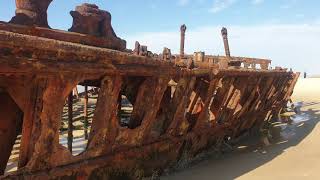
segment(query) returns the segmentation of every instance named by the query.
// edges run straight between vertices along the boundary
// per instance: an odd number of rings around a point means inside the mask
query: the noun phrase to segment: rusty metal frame
[[[33,27],[0,22],[0,93],[0,99],[11,97],[14,101],[0,101],[0,107],[5,107],[13,112],[19,109],[23,112],[23,119],[15,113],[0,121],[0,149],[7,147],[13,142],[7,142],[8,137],[15,139],[18,123],[22,126],[22,137],[18,171],[1,177],[5,179],[17,178],[32,179],[58,179],[63,177],[88,179],[96,177],[103,177],[114,172],[122,172],[134,176],[139,172],[144,176],[149,176],[155,170],[164,168],[179,161],[183,151],[192,157],[212,146],[219,146],[219,142],[229,139],[235,139],[244,133],[260,127],[283,108],[290,98],[299,75],[280,68],[272,70],[268,67],[271,61],[251,58],[231,57],[229,47],[226,57],[206,56],[200,61],[192,58],[193,56],[184,54],[184,45],[185,27],[181,29],[182,37],[181,54],[166,56],[145,52],[145,48],[138,48],[135,52],[127,50],[123,47],[124,41],[116,37],[106,38],[72,32],[53,30],[46,27]],[[68,95],[77,84],[94,85],[100,88],[97,104],[89,137],[89,143],[84,153],[74,157],[68,149],[59,144],[59,128],[61,120],[61,110]],[[120,102],[119,95],[127,95],[134,104],[130,126],[122,127],[118,116]],[[0,167],[4,167],[12,148],[6,148],[6,153],[0,154]],[[254,64],[261,64],[261,69],[256,69]],[[242,63],[245,67],[239,67],[236,62]],[[6,126],[14,121],[16,125]],[[0,108],[0,114],[5,112]]]

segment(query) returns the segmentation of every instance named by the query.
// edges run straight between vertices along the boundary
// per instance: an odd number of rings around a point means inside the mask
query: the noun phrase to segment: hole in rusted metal
[[[168,84],[168,85],[171,89],[171,98],[175,97],[174,96],[174,94],[176,90],[177,85],[178,85],[176,81],[172,80],[170,80]]]
[[[260,64],[256,64],[256,69],[262,69]]]
[[[5,171],[5,175],[7,173],[11,173],[17,171],[18,164],[19,158],[20,148],[21,138],[21,134],[17,136],[15,143],[13,147],[8,161],[7,164]]]
[[[144,77],[133,76],[131,77],[125,77],[123,80],[124,82],[122,86],[121,93],[119,97],[119,112],[118,114],[119,118],[119,122],[122,127],[127,127],[131,129],[134,129],[140,125],[142,121],[141,117],[139,118],[133,119],[132,115],[136,104],[138,100],[139,92],[141,89],[142,84],[145,82],[146,78]]]
[[[59,142],[60,144],[69,149],[70,152],[72,152],[72,155],[76,156],[84,152],[86,149],[91,128],[92,120],[96,106],[97,101],[98,97],[98,88],[94,87],[78,86],[73,89],[72,96],[71,95],[66,99],[65,104],[63,108],[62,118],[60,131]],[[72,105],[72,114],[70,114],[69,108]],[[71,97],[72,104],[68,103]],[[72,123],[69,122],[70,119],[72,119]]]
[[[0,48],[0,53],[4,55],[5,56],[13,55],[13,51],[12,53],[13,50],[9,48]]]
[[[48,22],[49,26],[54,29],[68,30],[69,26],[70,28],[72,24],[72,17],[71,17],[69,12],[73,7],[74,6],[69,6],[65,4],[66,5],[62,6],[60,5],[63,4],[63,1],[59,0],[53,0],[47,10]],[[62,21],[57,21],[55,20],[60,19],[63,18],[64,20],[62,25],[61,22]],[[64,10],[57,10],[60,8],[64,8]],[[56,13],[58,11],[61,13]]]
[[[129,125],[129,121],[130,121],[134,106],[133,105],[125,95],[121,95],[119,113],[120,125],[123,127],[128,127]]]

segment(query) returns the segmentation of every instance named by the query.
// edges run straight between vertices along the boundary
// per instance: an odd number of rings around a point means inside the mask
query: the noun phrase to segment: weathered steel
[[[228,32],[226,28],[224,26],[221,31],[221,32],[223,39],[225,51],[227,57],[230,57],[231,56],[229,44],[228,37]]]
[[[26,25],[35,25],[43,27],[49,27],[47,19],[47,10],[52,0],[40,0],[42,1],[36,0],[16,0],[16,7],[17,5],[16,12],[16,16],[12,18],[10,22],[12,23]]]
[[[111,26],[111,13],[100,10],[94,5],[84,4],[71,13],[74,18],[73,27],[67,32],[44,28],[23,26],[0,22],[0,146],[1,150],[0,161],[0,173],[3,174],[14,142],[18,134],[22,133],[18,171],[2,176],[3,179],[19,178],[24,179],[55,179],[68,178],[91,179],[105,179],[123,175],[135,178],[149,176],[156,170],[162,169],[179,161],[184,153],[191,158],[214,145],[218,147],[223,143],[234,140],[246,133],[259,128],[277,114],[289,100],[299,75],[281,68],[269,69],[270,60],[230,56],[230,50],[226,48],[227,56],[212,56],[201,53],[201,60],[196,56],[184,54],[184,36],[185,28],[181,27],[181,40],[180,55],[173,55],[167,47],[159,56],[148,51],[147,47],[137,43],[133,51],[126,49],[125,42],[116,36]],[[74,157],[66,147],[59,144],[62,110],[69,95],[69,126],[72,130],[72,91],[78,84],[85,86],[84,105],[84,129],[88,144],[84,152]],[[26,2],[38,16],[28,21],[27,25],[46,26],[45,10],[34,11],[45,6],[37,1],[21,0],[20,3]],[[88,135],[88,91],[87,86],[99,87],[97,102],[92,121],[91,131]],[[134,107],[128,122],[122,123],[120,115],[122,96],[126,96]],[[72,149],[72,132],[69,130],[69,149]],[[49,5],[50,1],[44,1]]]
[[[68,148],[71,153],[72,151],[73,135],[73,106],[73,92],[71,92],[68,96],[68,102],[67,100],[68,106],[68,139],[67,137],[68,143]]]
[[[124,50],[125,48],[126,42],[117,37],[111,25],[111,15],[109,12],[105,11],[99,9],[98,6],[91,4],[84,4],[80,6],[77,6],[75,11],[71,11],[70,13],[73,18],[73,25],[68,31],[81,33],[99,37],[102,39],[107,39],[111,40],[113,45],[115,49]]]
[[[180,33],[181,31],[180,37],[181,35],[180,40],[180,57],[183,58],[185,53],[184,51],[185,47],[185,34],[187,29],[186,25],[183,24],[180,28]]]
[[[84,134],[86,141],[88,138],[88,123],[89,125],[88,118],[88,87],[86,84],[84,91]]]
[[[22,123],[22,113],[19,107],[18,106],[6,91],[0,91],[0,117],[1,115],[0,124],[0,153],[1,151],[0,158],[0,174],[3,174],[14,144],[21,127]]]

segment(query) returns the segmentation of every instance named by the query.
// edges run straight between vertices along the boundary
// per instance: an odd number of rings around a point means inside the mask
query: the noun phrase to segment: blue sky
[[[317,69],[320,69],[318,59],[320,53],[316,47],[320,39],[320,16],[319,12],[320,0],[134,0],[54,0],[49,8],[48,15],[49,23],[52,28],[65,30],[71,27],[72,19],[69,13],[75,6],[85,2],[93,3],[97,4],[100,8],[110,11],[113,18],[112,23],[117,35],[127,40],[129,48],[132,48],[134,41],[137,40],[149,46],[149,49],[158,52],[165,46],[169,47],[174,51],[178,51],[179,35],[179,26],[184,22],[188,27],[187,34],[186,51],[189,53],[200,50],[204,50],[209,54],[223,54],[223,47],[221,42],[219,29],[223,26],[229,27],[231,54],[239,56],[251,56],[267,58],[274,60],[274,66],[278,65],[291,67],[299,71],[307,71],[313,74],[319,74]],[[15,5],[14,0],[0,0],[0,21],[8,21],[14,15]]]
[[[183,23],[187,24],[189,28],[194,28],[202,26],[224,25],[228,26],[233,25],[251,25],[271,23],[283,23],[287,24],[308,23],[319,20],[320,16],[318,12],[320,5],[320,0],[66,0],[54,0],[50,6],[48,13],[49,23],[53,28],[62,29],[68,29],[71,25],[72,19],[68,12],[78,5],[85,2],[97,4],[100,8],[110,11],[113,17],[113,25],[118,34],[133,34],[139,32],[154,32],[172,30],[176,29],[179,25]],[[7,6],[1,6],[0,16],[1,20],[7,21],[13,16],[15,8],[14,0],[0,0],[1,4],[3,3]]]

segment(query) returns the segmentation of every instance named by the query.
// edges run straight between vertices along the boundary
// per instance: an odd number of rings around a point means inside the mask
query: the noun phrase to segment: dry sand
[[[300,79],[296,87],[293,97],[293,101],[301,107],[301,114],[292,116],[294,123],[291,125],[283,126],[282,137],[280,140],[267,147],[254,147],[240,146],[236,152],[228,154],[223,157],[218,159],[214,158],[205,160],[190,168],[162,178],[164,180],[209,180],[213,179],[218,180],[241,179],[246,180],[264,180],[279,179],[284,180],[288,179],[293,180],[315,180],[320,179],[320,124],[318,123],[320,119],[320,78]]]

